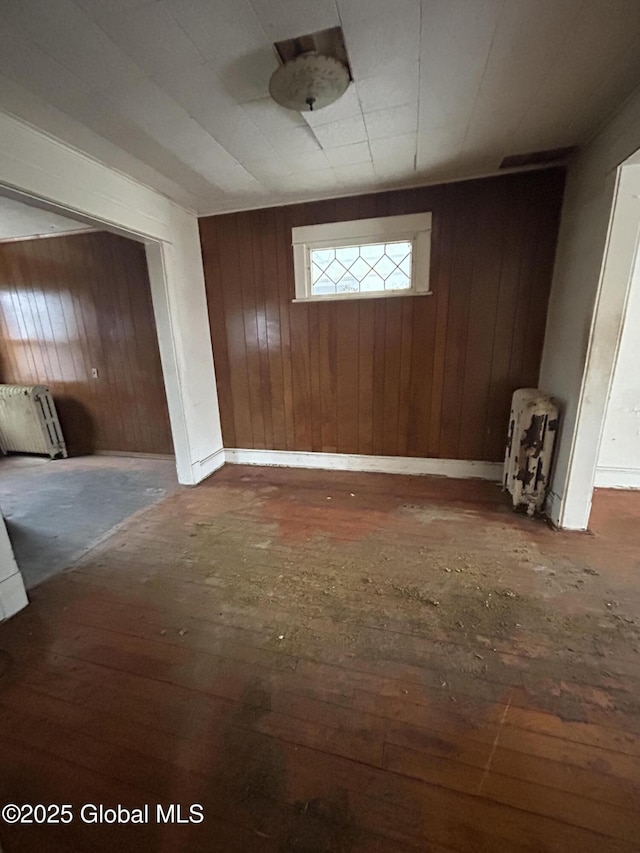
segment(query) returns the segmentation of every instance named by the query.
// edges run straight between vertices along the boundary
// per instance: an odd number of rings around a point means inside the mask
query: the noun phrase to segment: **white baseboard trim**
[[[596,469],[595,484],[595,488],[630,489],[640,489],[640,468],[626,468],[616,467],[600,466]]]
[[[175,454],[146,453],[144,452],[122,451],[117,451],[103,450],[101,451],[93,451],[91,455],[96,456],[127,458],[142,458],[166,460],[171,461],[175,461]]]
[[[549,491],[545,501],[545,513],[554,526],[558,528],[560,527],[560,517],[562,502],[560,497],[554,491]]]
[[[28,601],[24,586],[23,580],[20,572],[17,572],[0,582],[0,621],[9,618],[27,606]]]
[[[192,464],[193,483],[196,484],[209,476],[224,465],[226,460],[226,451],[221,448],[193,465]]]
[[[244,449],[231,448],[224,451],[226,463],[350,471],[415,475],[433,475],[454,478],[476,478],[494,481],[500,481],[502,477],[502,463],[413,457],[399,457],[313,452],[283,451]]]

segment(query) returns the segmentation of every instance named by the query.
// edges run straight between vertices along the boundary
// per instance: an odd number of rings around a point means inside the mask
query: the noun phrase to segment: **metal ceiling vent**
[[[279,104],[285,108],[301,112],[318,110],[330,105],[340,98],[348,88],[351,78],[344,42],[340,28],[332,29],[275,44],[276,51],[282,63],[271,77],[269,84],[270,95]]]

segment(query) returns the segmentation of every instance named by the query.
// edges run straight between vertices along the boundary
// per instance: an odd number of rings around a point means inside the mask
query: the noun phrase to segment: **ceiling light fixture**
[[[333,57],[310,51],[301,54],[283,63],[272,75],[269,84],[270,95],[277,103],[286,108],[300,112],[317,110],[332,104],[342,96],[348,87],[350,80],[349,72],[343,63]]]

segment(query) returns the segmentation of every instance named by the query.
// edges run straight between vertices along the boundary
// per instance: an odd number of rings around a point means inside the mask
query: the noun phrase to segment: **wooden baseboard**
[[[414,457],[371,456],[367,455],[312,452],[283,451],[225,448],[225,462],[233,464],[242,464],[292,467],[415,475],[431,475],[455,478],[475,478],[496,481],[501,481],[503,463]]]
[[[224,448],[221,448],[216,451],[204,459],[194,463],[192,467],[194,484],[197,484],[223,466],[226,460],[226,452]]]
[[[401,457],[312,452],[261,450],[236,448],[223,448],[195,465],[196,483],[206,478],[225,463],[302,468],[414,475],[440,476],[463,479],[474,478],[500,482],[502,475],[502,463],[477,460],[464,460],[412,457]],[[145,458],[175,460],[171,455],[113,451],[97,451],[92,455],[101,456]]]
[[[125,457],[159,459],[175,461],[175,456],[172,454],[158,454],[127,451],[94,451],[91,455],[100,456]]]
[[[603,466],[598,466],[596,473],[594,486],[597,488],[604,488],[634,490],[640,489],[640,468],[627,468]]]

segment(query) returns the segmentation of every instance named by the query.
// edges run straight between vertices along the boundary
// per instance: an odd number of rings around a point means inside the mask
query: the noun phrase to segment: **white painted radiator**
[[[3,453],[12,452],[19,452],[48,455],[52,458],[67,457],[67,452],[52,396],[48,388],[42,385],[27,386],[13,385],[0,385],[0,448]]]
[[[558,423],[558,408],[553,398],[537,389],[519,389],[513,394],[503,474],[503,486],[511,493],[514,507],[525,505],[529,516],[542,509],[547,489]]]

